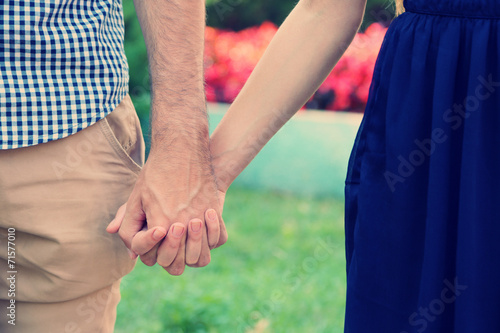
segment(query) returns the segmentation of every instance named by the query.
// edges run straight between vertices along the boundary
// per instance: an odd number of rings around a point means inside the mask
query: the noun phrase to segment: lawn
[[[133,332],[150,333],[196,333],[200,332],[235,333],[295,332],[330,333],[342,332],[345,298],[345,270],[343,224],[343,207],[341,202],[335,199],[313,199],[239,189],[230,189],[227,197],[224,216],[229,235],[228,243],[212,252],[212,262],[208,267],[195,269],[189,268],[181,277],[171,277],[159,266],[150,268],[139,262],[133,272],[123,279],[122,286],[122,300],[118,308],[117,333]]]

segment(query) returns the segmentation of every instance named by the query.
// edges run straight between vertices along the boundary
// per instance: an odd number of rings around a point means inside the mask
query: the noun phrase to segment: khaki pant
[[[12,150],[0,150],[0,332],[54,333],[83,332],[113,332],[117,305],[120,299],[119,287],[120,279],[134,268],[135,261],[128,257],[125,247],[117,235],[108,235],[105,230],[119,206],[126,202],[144,162],[144,144],[139,121],[128,95],[119,106],[103,120],[69,137],[44,144]],[[15,326],[8,323],[15,314]],[[9,254],[13,262],[7,262]],[[15,310],[11,304],[15,299]]]

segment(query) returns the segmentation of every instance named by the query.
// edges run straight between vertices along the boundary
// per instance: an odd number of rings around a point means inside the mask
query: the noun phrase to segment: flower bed
[[[206,91],[208,101],[215,102],[231,103],[241,89],[276,32],[277,28],[274,24],[267,22],[260,26],[250,28],[237,32],[215,29],[210,27],[206,27],[205,64]],[[332,72],[307,104],[306,108],[333,110],[339,110],[362,111],[366,104],[376,58],[387,29],[375,22],[367,28],[364,33],[358,33],[349,47]]]

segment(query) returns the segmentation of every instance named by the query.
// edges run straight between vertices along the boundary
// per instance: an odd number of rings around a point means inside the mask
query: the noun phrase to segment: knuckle
[[[210,257],[203,257],[202,259],[201,257],[197,264],[199,268],[200,267],[204,267],[208,265],[211,261]]]
[[[196,265],[198,260],[194,258],[186,258],[186,264],[190,266],[192,265]]]
[[[162,258],[158,257],[157,261],[159,265],[163,267],[165,269],[170,266],[171,262],[172,261],[165,260],[165,258]]]
[[[167,243],[168,247],[168,248],[176,251],[179,247],[180,246],[179,242],[171,241]]]
[[[131,250],[140,256],[142,256],[146,254],[147,252],[148,251],[144,250],[140,247],[132,245]]]
[[[164,262],[163,261],[158,259],[157,261],[158,265],[159,265],[165,269],[166,269],[167,266],[168,268],[168,265]]]
[[[184,267],[168,267],[170,268],[165,268],[169,274],[176,276],[178,276],[182,275],[184,271]]]
[[[220,246],[224,244],[228,241],[228,237],[227,233],[224,233],[220,235],[219,239],[218,246]]]
[[[131,244],[131,245],[130,249],[137,254],[143,256],[141,255],[145,255],[148,251],[145,251],[143,247],[139,244],[138,244],[136,240],[133,240]]]
[[[156,244],[152,242],[142,238],[133,238],[131,245],[132,250],[141,255],[145,254],[150,251],[154,246]]]
[[[208,265],[211,261],[211,255],[210,251],[206,251],[208,252],[202,252],[197,263],[199,267],[203,267]]]
[[[202,237],[202,233],[189,233],[188,236],[188,241],[196,241],[194,242],[200,241]]]
[[[146,266],[150,266],[150,267],[154,265],[155,263],[155,261],[148,257],[144,257],[140,256],[141,260]]]

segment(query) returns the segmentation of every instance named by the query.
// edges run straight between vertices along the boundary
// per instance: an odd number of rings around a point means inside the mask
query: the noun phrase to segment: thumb
[[[118,209],[116,214],[114,218],[109,224],[106,229],[107,232],[112,234],[117,233],[122,223],[123,219],[125,215],[127,204],[125,203]]]
[[[138,232],[134,237],[131,244],[131,250],[135,253],[142,256],[148,252],[157,244],[164,238],[167,232],[164,227],[158,227],[146,230],[144,229]]]
[[[142,208],[140,200],[133,201],[133,199],[129,199],[129,201],[127,202],[123,218],[120,225],[119,219],[115,219],[114,223],[119,224],[118,234],[128,249],[131,250],[132,240],[136,234],[140,232],[143,228],[146,221],[146,217],[145,213]]]

